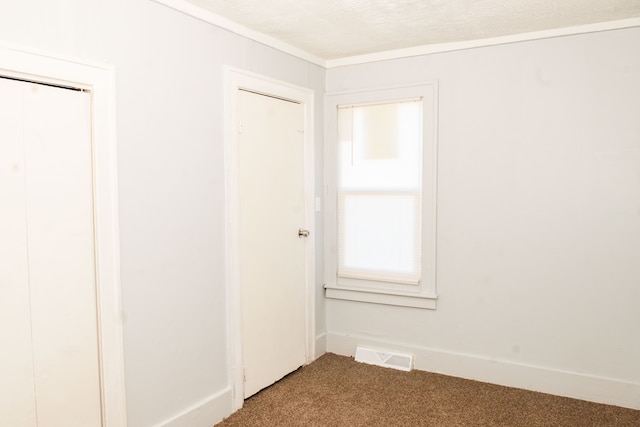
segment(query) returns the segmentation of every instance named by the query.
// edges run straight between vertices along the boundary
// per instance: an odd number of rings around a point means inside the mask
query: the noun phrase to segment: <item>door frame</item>
[[[305,258],[306,273],[305,284],[305,340],[306,364],[313,360],[315,353],[315,222],[314,129],[314,91],[254,73],[226,66],[225,71],[225,217],[226,275],[228,321],[228,352],[229,382],[232,394],[232,411],[242,407],[244,402],[242,312],[242,302],[240,286],[239,251],[239,199],[237,155],[238,105],[238,91],[243,89],[258,93],[301,103],[304,107],[304,158],[305,222],[304,227],[310,231]]]
[[[0,75],[41,83],[73,87],[87,90],[91,95],[91,122],[92,129],[94,221],[97,311],[101,392],[102,427],[127,427],[124,369],[121,296],[119,231],[116,148],[115,113],[115,73],[113,68],[88,64],[72,59],[62,59],[53,54],[38,52],[20,47],[0,47]]]

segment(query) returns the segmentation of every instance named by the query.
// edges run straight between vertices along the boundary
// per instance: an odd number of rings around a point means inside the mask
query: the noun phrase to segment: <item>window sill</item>
[[[330,285],[324,284],[326,298],[390,305],[426,309],[436,309],[437,296],[433,294],[421,294],[386,291],[358,288]]]

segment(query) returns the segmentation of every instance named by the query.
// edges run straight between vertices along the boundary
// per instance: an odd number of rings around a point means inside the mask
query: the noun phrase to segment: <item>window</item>
[[[327,246],[325,273],[327,297],[435,309],[435,84],[424,85],[327,96],[327,117],[329,132],[326,170],[328,187],[325,217]]]

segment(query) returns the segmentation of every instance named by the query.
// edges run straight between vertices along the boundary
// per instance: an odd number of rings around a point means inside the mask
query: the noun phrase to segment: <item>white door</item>
[[[238,175],[240,215],[240,281],[242,300],[242,322],[244,377],[244,398],[248,397],[275,382],[304,364],[306,360],[305,282],[306,278],[305,255],[306,239],[299,236],[299,229],[305,229],[304,153],[304,105],[240,90],[238,100],[240,124],[238,140]]]
[[[91,112],[90,95],[84,92],[0,78],[0,282],[0,401],[0,425],[27,427],[96,427],[102,425],[95,273],[92,154],[91,147]]]

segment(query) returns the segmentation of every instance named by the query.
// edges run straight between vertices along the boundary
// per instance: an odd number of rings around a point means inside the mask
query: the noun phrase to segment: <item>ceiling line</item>
[[[260,43],[326,68],[326,60],[263,33],[259,32],[237,23],[194,4],[186,0],[151,0],[153,1],[183,13],[190,16]]]
[[[640,27],[640,18],[631,18],[622,20],[608,21],[598,23],[567,27],[488,38],[446,43],[441,43],[394,50],[385,51],[368,54],[326,60],[326,68],[332,68],[387,60],[404,58],[429,54],[442,53],[475,48],[522,42],[543,39],[591,33],[636,27]]]
[[[409,48],[385,51],[333,59],[324,59],[270,36],[237,23],[205,9],[186,0],[151,0],[153,1],[208,23],[276,49],[299,58],[328,69],[352,65],[438,53],[536,40],[605,31],[636,27],[640,27],[640,18],[633,18],[546,30],[473,40],[425,45]]]

